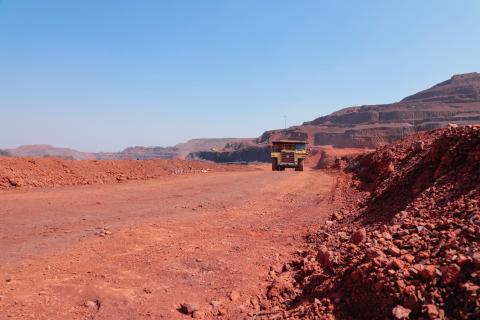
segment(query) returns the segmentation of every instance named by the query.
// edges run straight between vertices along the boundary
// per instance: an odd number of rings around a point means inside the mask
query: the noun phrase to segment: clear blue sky
[[[178,1],[88,0],[0,0],[0,147],[42,143],[75,148],[84,151],[115,151],[131,145],[170,145],[196,137],[257,137],[265,130],[283,127],[283,114],[288,116],[288,125],[294,125],[351,105],[393,102],[459,73],[480,71],[480,1],[398,0],[355,1],[205,0]]]

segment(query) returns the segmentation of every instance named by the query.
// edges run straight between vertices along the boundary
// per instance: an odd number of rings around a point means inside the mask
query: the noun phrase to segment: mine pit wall
[[[351,125],[367,123],[374,123],[379,121],[380,120],[379,116],[379,112],[373,111],[369,112],[360,112],[356,113],[346,114],[340,117],[332,117],[331,122],[336,124]]]
[[[206,151],[193,153],[187,156],[188,159],[199,159],[221,163],[246,162],[271,162],[271,150],[270,146],[263,146],[259,147],[255,146],[252,146],[230,152],[228,151],[222,152],[210,151]]]
[[[309,134],[298,129],[287,129],[283,130],[273,130],[264,132],[261,137],[256,140],[256,143],[262,144],[265,143],[269,143],[275,140],[292,140],[309,141]]]
[[[395,111],[379,112],[379,122],[398,122],[399,120],[416,121],[425,121],[425,120],[450,118],[456,116],[459,112],[451,111],[435,111],[419,110],[415,111]]]
[[[316,146],[327,145],[332,145],[339,148],[375,148],[398,140],[409,134],[415,133],[415,128],[411,127],[399,127],[395,128],[387,127],[377,127],[377,128],[354,130],[348,130],[342,133],[333,133],[323,132],[315,134],[314,139],[314,143]]]

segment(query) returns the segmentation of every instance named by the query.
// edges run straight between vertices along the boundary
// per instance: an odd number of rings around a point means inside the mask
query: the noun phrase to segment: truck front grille
[[[295,163],[294,152],[282,152],[281,155],[281,162],[284,163]]]

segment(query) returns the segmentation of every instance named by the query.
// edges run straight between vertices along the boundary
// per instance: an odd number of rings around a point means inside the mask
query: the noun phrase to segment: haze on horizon
[[[449,78],[454,74],[480,71],[480,45],[479,40],[480,2],[475,0],[451,1],[336,1],[141,1],[122,1],[0,0],[0,107],[3,122],[0,131],[0,148],[9,148],[27,144],[46,144],[86,151],[117,151],[131,145],[168,146],[193,138],[216,137],[256,137],[266,130],[283,127],[283,116],[287,115],[288,126],[295,125],[352,105],[394,102]]]

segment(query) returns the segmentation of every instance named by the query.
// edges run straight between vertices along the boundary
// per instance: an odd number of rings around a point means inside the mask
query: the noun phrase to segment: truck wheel
[[[276,158],[272,158],[272,171],[278,171],[278,159]]]
[[[298,162],[297,167],[296,165],[295,171],[303,171],[304,168],[303,159],[299,159]]]
[[[285,171],[285,167],[280,166],[279,169],[279,171]]]

